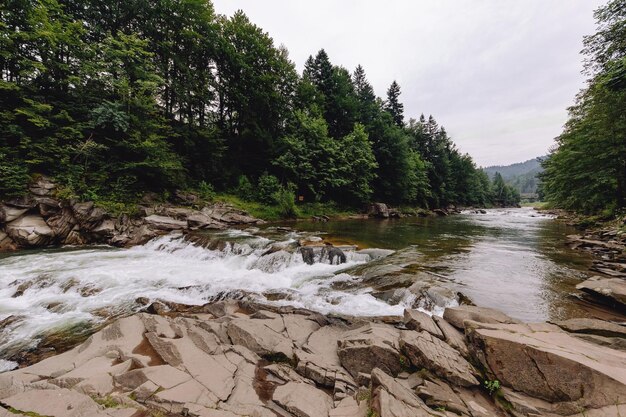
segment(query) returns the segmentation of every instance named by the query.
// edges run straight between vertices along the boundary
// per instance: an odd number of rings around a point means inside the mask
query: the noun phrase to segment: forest
[[[557,139],[548,159],[543,162],[544,171],[540,176],[543,195],[548,201],[557,206],[589,214],[602,214],[608,217],[621,213],[626,203],[626,0],[613,0],[596,11],[597,32],[584,38],[585,73],[588,77],[587,85],[577,96],[574,105],[569,108],[569,118],[562,133]]]
[[[33,175],[52,175],[63,187],[63,197],[99,201],[133,202],[148,191],[168,196],[176,189],[195,190],[208,196],[224,192],[271,205],[284,201],[331,202],[348,207],[360,207],[371,201],[424,207],[512,205],[519,201],[519,194],[498,176],[492,182],[467,154],[460,153],[445,130],[432,116],[411,118],[404,114],[399,83],[391,82],[385,98],[377,97],[361,65],[352,71],[334,64],[323,49],[310,56],[300,74],[284,46],[275,46],[273,39],[240,11],[229,17],[218,14],[209,0],[7,0],[0,11],[0,196],[20,195]]]

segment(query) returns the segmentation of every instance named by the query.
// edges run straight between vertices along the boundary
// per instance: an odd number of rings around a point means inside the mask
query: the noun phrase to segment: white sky
[[[470,153],[478,164],[483,166],[519,162],[547,153],[567,118],[566,108],[572,104],[575,95],[584,84],[581,54],[582,36],[596,31],[592,11],[605,2],[600,0],[264,0],[213,0],[217,13],[229,15],[239,9],[274,38],[276,45],[285,44],[300,72],[307,57],[322,48],[326,50],[333,64],[343,66],[352,71],[358,63],[363,66],[378,95],[384,97],[388,86],[395,78],[401,86],[406,118],[432,114],[447,130],[462,151]]]

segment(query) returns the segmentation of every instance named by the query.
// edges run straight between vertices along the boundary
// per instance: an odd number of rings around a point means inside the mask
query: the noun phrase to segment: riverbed
[[[0,320],[6,320],[0,331],[0,359],[10,351],[36,345],[42,334],[55,329],[101,323],[111,318],[131,313],[142,307],[134,301],[139,297],[189,304],[202,304],[213,300],[233,298],[308,308],[319,312],[352,315],[400,315],[415,299],[383,297],[355,272],[372,262],[385,263],[384,259],[374,259],[372,252],[346,251],[347,263],[333,266],[325,261],[306,264],[298,251],[268,250],[277,247],[291,248],[300,240],[322,238],[335,244],[357,245],[358,249],[371,248],[388,249],[405,253],[403,268],[409,262],[412,269],[433,277],[466,296],[478,305],[496,308],[523,321],[542,321],[584,316],[588,313],[569,296],[576,284],[588,276],[590,258],[565,246],[565,236],[574,231],[566,225],[529,208],[489,210],[484,214],[469,211],[455,216],[385,220],[346,220],[323,223],[300,222],[282,227],[271,226],[261,229],[231,230],[208,234],[203,245],[176,234],[158,238],[142,246],[126,249],[106,247],[64,248],[22,252],[0,256]],[[432,314],[441,314],[443,306],[421,308]]]

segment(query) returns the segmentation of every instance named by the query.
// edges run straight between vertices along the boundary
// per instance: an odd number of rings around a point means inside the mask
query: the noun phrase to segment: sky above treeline
[[[582,37],[595,32],[593,11],[605,2],[600,0],[421,0],[318,0],[314,1],[274,0],[213,0],[217,13],[229,15],[240,9],[274,38],[276,45],[284,44],[290,52],[290,56],[301,72],[307,57],[324,47],[333,63],[353,71],[359,63],[363,66],[378,95],[384,97],[389,84],[395,79],[401,86],[406,118],[432,114],[447,130],[461,151],[470,153],[478,165],[485,166],[515,163],[546,154],[567,118],[566,108],[572,104],[576,93],[584,86],[585,77],[582,73]]]

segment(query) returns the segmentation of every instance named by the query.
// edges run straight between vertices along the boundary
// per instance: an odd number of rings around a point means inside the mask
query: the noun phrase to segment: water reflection
[[[310,231],[317,230],[324,233],[331,239],[354,241],[362,247],[374,247],[401,249],[414,244],[421,255],[416,261],[423,269],[439,274],[456,283],[461,291],[470,297],[476,304],[498,308],[517,318],[527,321],[554,320],[591,315],[588,310],[568,296],[575,291],[575,285],[588,276],[587,269],[591,261],[586,255],[571,250],[564,244],[566,235],[575,231],[561,222],[539,216],[531,209],[513,209],[509,210],[490,210],[485,214],[466,214],[441,218],[408,219],[375,221],[359,220],[322,223],[297,223],[296,228]]]

